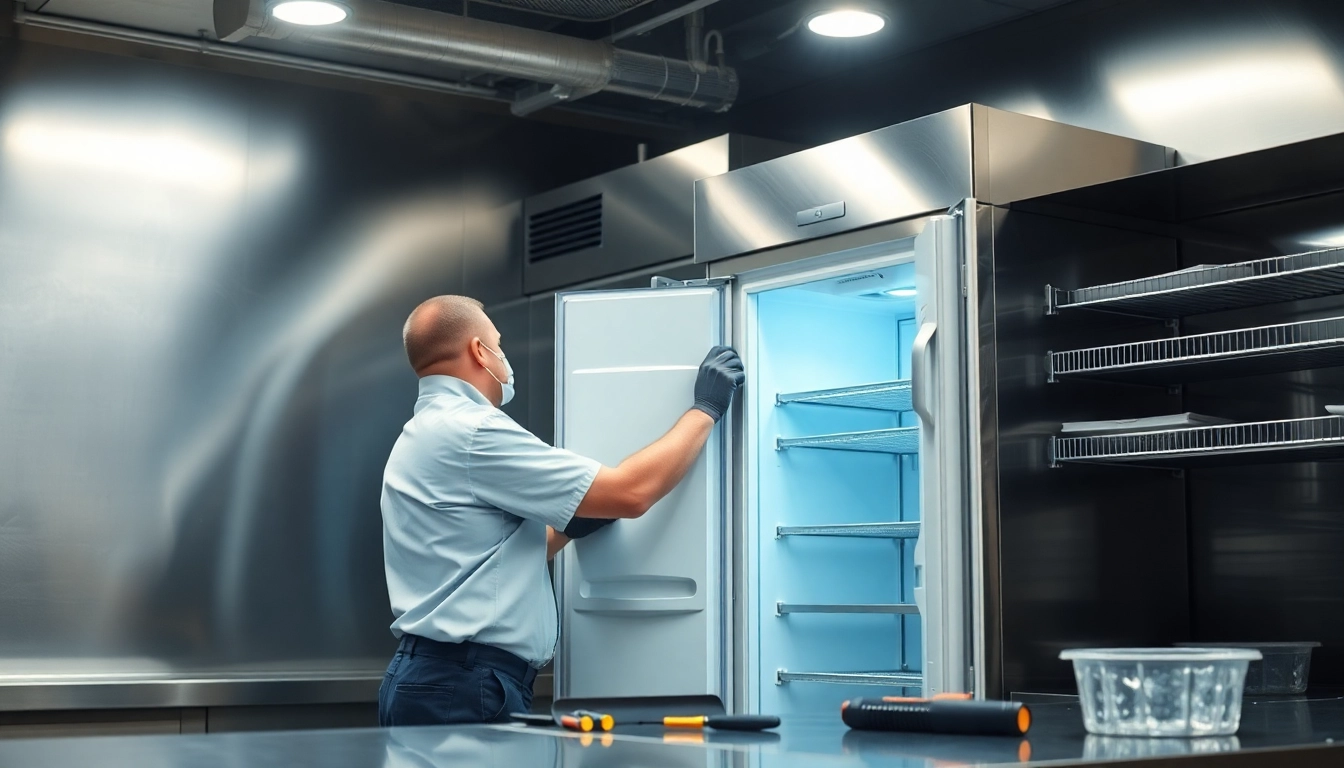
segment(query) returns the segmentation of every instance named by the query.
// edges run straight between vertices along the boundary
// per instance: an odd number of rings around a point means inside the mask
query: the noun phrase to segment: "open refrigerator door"
[[[725,492],[727,424],[720,424],[683,482],[640,519],[620,521],[563,549],[555,561],[560,630],[556,661],[556,697],[601,697],[726,694]],[[695,375],[707,351],[727,339],[726,295],[721,285],[569,293],[557,295],[556,346],[556,445],[613,466],[663,435],[692,406]]]

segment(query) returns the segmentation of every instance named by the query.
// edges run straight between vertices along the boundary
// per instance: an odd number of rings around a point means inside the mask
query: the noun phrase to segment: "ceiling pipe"
[[[140,30],[58,16],[27,12],[21,4],[15,7],[14,23],[31,27],[87,35],[107,39],[141,44],[246,62],[270,65],[336,76],[503,102],[509,99],[492,88],[310,59],[290,55],[223,44],[201,39]]]
[[[738,91],[737,73],[727,66],[709,67],[699,73],[689,62],[619,49],[604,40],[588,40],[373,0],[353,3],[351,15],[342,23],[324,27],[301,27],[281,22],[266,12],[266,0],[214,0],[215,35],[224,42],[237,42],[253,37],[290,41],[305,45],[408,59],[451,67],[552,84],[576,93],[606,91],[721,112],[731,108]]]

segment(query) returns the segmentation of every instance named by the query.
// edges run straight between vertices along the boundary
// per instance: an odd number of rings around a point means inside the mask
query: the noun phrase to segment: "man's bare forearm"
[[[570,539],[561,532],[557,531],[548,525],[547,530],[547,559],[552,560],[560,550],[570,542]]]
[[[650,445],[627,458],[614,468],[601,467],[588,493],[575,514],[582,517],[610,518],[637,517],[668,493],[681,481],[696,461],[715,425],[715,420],[701,410],[693,409],[684,414],[667,433]]]

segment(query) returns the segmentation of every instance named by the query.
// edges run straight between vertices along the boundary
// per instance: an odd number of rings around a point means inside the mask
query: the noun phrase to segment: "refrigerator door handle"
[[[922,323],[912,344],[911,383],[912,406],[922,423],[922,428],[933,428],[935,421],[934,416],[935,408],[930,395],[933,390],[931,378],[935,369],[934,351],[934,341],[937,325],[933,322]]]

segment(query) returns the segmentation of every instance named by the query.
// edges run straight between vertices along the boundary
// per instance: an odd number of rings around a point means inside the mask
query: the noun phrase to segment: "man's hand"
[[[717,422],[727,410],[736,391],[744,380],[745,376],[743,364],[737,352],[730,347],[716,346],[711,349],[699,368],[694,389],[694,408],[704,412]]]

